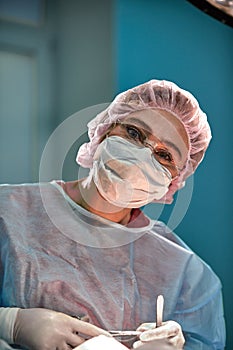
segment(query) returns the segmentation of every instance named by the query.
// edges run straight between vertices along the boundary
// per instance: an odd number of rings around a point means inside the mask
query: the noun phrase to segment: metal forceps
[[[122,342],[129,342],[134,340],[143,332],[139,331],[134,331],[128,330],[122,331],[119,330],[115,331],[109,331],[110,334],[115,338],[119,338],[119,341]]]
[[[123,341],[130,341],[136,338],[137,337],[139,337],[142,332],[143,331],[139,331],[123,330],[124,331],[116,330],[117,331],[112,330],[108,332],[114,337],[122,339],[120,340]],[[160,295],[157,297],[156,306],[156,328],[161,326],[162,324],[163,315],[164,299],[162,295]]]

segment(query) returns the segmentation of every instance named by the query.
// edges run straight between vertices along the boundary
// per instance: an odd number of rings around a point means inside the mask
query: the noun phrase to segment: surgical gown
[[[165,300],[164,313],[164,320],[174,320],[181,324],[186,340],[185,349],[223,349],[225,341],[225,329],[222,304],[221,283],[209,266],[205,263],[162,223],[152,220],[139,211],[126,227],[99,217],[87,211],[72,201],[56,181],[44,184],[4,185],[0,186],[0,247],[1,251],[0,272],[0,286],[1,306],[26,308],[41,307],[55,310],[74,316],[88,315],[91,323],[108,330],[135,330],[142,322],[155,322],[155,303],[158,295],[162,294]]]

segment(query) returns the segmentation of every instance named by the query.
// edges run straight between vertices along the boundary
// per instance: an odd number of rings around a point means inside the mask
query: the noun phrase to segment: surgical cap
[[[211,132],[206,115],[201,109],[198,102],[194,96],[187,91],[182,89],[172,82],[163,80],[151,80],[143,84],[137,86],[119,94],[115,98],[108,108],[101,112],[92,120],[88,124],[88,134],[90,142],[83,144],[80,148],[77,155],[77,163],[86,168],[92,168],[94,155],[98,145],[110,126],[118,120],[123,119],[131,113],[142,110],[149,109],[157,109],[164,110],[172,114],[181,121],[188,135],[189,143],[188,157],[185,166],[180,173],[178,177],[173,180],[166,195],[158,202],[168,203],[172,202],[174,193],[179,189],[183,187],[185,183],[184,180],[194,172],[202,160],[211,139]]]

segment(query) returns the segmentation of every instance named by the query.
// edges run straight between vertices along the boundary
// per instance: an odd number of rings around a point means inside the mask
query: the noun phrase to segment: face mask
[[[143,146],[143,148],[131,143],[123,138],[116,136],[106,137],[98,147],[95,154],[92,172],[93,176],[93,180],[100,194],[109,202],[115,206],[133,208],[140,207],[156,199],[160,199],[165,195],[172,180],[170,172],[165,168],[153,157],[150,149]]]

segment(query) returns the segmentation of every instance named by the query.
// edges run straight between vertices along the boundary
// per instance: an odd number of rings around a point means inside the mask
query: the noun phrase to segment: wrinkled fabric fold
[[[41,307],[52,309],[74,316],[88,315],[92,323],[105,329],[128,330],[136,329],[141,323],[155,321],[155,305],[157,296],[163,294],[165,300],[164,313],[164,320],[171,319],[180,323],[187,339],[186,348],[193,342],[199,343],[200,349],[224,349],[225,333],[223,316],[220,281],[210,268],[199,258],[173,233],[162,223],[145,218],[143,214],[136,217],[133,227],[122,226],[100,218],[90,213],[67,199],[59,185],[52,183],[45,184],[41,186],[50,199],[50,205],[59,217],[63,210],[63,215],[59,222],[63,221],[65,225],[61,227],[49,216],[42,200],[40,185],[36,184],[28,185],[0,186],[0,237],[1,307],[20,307],[24,308]],[[87,241],[80,241],[81,234],[87,234],[103,243],[109,242],[109,245],[88,246]],[[123,237],[128,235],[134,238],[118,246],[111,245],[118,233]],[[107,235],[111,230],[112,234],[111,240]],[[61,230],[70,227],[65,233]],[[96,237],[102,231],[102,237]]]

